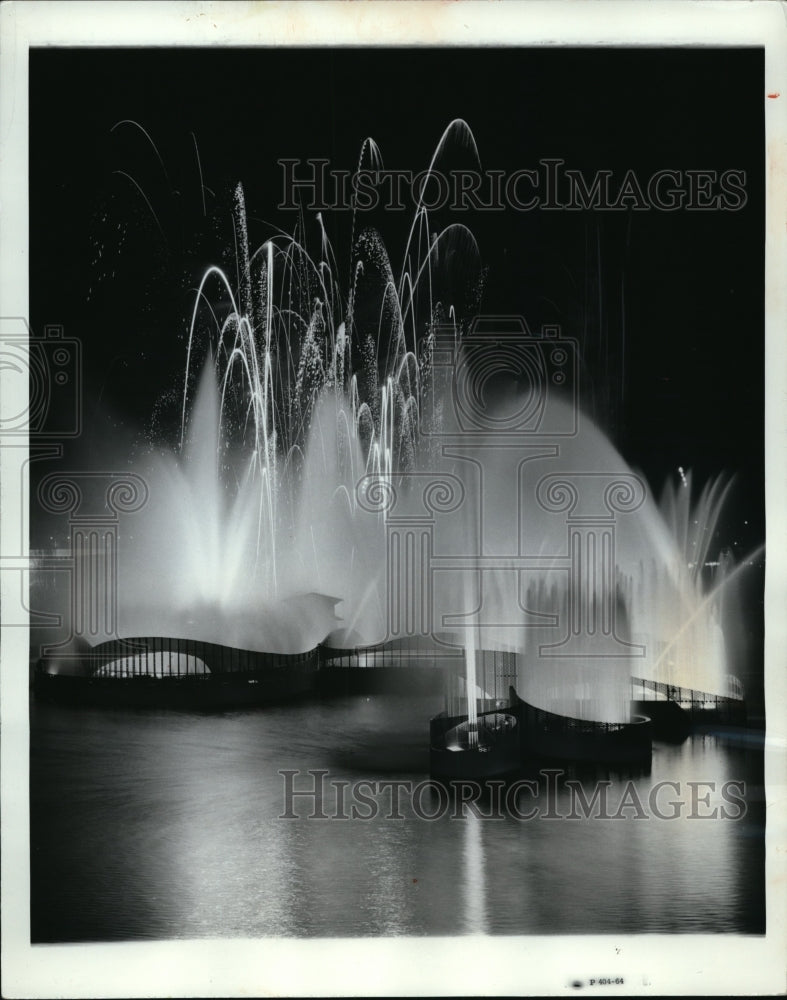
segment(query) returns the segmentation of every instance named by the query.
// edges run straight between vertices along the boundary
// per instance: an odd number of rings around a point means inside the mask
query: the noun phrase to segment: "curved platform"
[[[530,757],[563,760],[587,760],[602,763],[619,763],[638,762],[650,758],[652,754],[653,725],[650,717],[640,714],[633,715],[629,723],[609,723],[578,719],[553,713],[534,707],[520,698],[511,688],[512,709],[519,719],[521,728],[521,742],[523,757]]]

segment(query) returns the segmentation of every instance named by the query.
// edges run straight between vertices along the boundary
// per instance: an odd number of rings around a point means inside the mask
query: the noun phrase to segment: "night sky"
[[[656,170],[744,170],[747,203],[741,210],[459,212],[478,240],[487,276],[482,306],[487,312],[524,314],[532,330],[551,322],[581,340],[583,405],[607,428],[627,461],[644,472],[656,490],[681,465],[701,480],[720,472],[738,473],[729,530],[741,553],[763,539],[763,421],[764,143],[762,51],[701,49],[313,50],[34,50],[30,55],[31,324],[36,333],[55,323],[83,344],[85,433],[66,452],[76,460],[112,427],[124,445],[151,428],[152,414],[169,408],[182,386],[187,326],[199,278],[209,264],[223,262],[233,188],[240,180],[245,188],[252,247],[262,243],[274,225],[291,232],[296,216],[276,209],[282,193],[280,158],[324,157],[337,169],[354,170],[363,138],[373,136],[388,168],[424,170],[447,123],[459,116],[470,124],[485,171],[532,168],[552,156],[589,177],[604,168],[619,177],[631,168],[645,182]],[[395,262],[400,259],[409,213],[379,213],[363,221],[379,226]],[[341,269],[349,262],[349,214],[324,213]],[[122,121],[133,120],[148,132],[162,160],[139,129]],[[204,213],[199,170],[207,190]]]

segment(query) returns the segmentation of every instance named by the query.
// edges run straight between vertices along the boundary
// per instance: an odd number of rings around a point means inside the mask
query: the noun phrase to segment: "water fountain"
[[[346,293],[322,217],[318,215],[319,251],[310,253],[301,222],[293,235],[277,234],[252,251],[241,186],[235,194],[236,281],[219,267],[208,267],[199,284],[189,327],[178,447],[150,452],[138,468],[151,498],[119,552],[119,641],[111,640],[85,675],[109,700],[130,689],[112,682],[144,677],[152,699],[161,697],[162,681],[209,701],[205,677],[222,679],[221,700],[263,700],[310,691],[324,647],[375,646],[406,636],[429,642],[462,670],[449,669],[452,725],[439,727],[444,745],[481,756],[496,740],[568,719],[558,733],[619,732],[635,724],[631,706],[646,691],[681,687],[723,698],[730,695],[719,596],[730,571],[722,566],[710,591],[702,579],[726,487],[712,484],[692,506],[690,481],[656,503],[648,488],[579,408],[573,381],[573,342],[552,327],[534,336],[523,323],[483,330],[469,321],[480,305],[481,261],[472,233],[458,222],[432,233],[429,210],[418,204],[397,273],[378,232],[353,228],[351,263]],[[428,577],[408,625],[392,627],[392,538]],[[435,170],[455,146],[476,148],[467,124],[456,120],[445,130],[430,165]],[[466,315],[446,295],[453,269],[469,276]],[[365,493],[397,494],[399,507],[364,502]],[[377,148],[369,139],[358,162],[376,163]],[[51,691],[52,668],[42,665],[39,690]],[[434,497],[447,486],[460,499],[452,505]],[[421,555],[406,549],[417,536]],[[416,602],[412,584],[404,603]]]

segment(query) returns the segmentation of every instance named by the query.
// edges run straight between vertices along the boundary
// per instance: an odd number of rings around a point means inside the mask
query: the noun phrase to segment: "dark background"
[[[83,433],[65,442],[63,459],[31,463],[31,488],[47,472],[108,462],[118,471],[139,447],[172,437],[171,415],[182,394],[188,324],[200,275],[214,262],[233,270],[231,208],[234,185],[244,183],[253,248],[271,235],[271,224],[292,232],[296,217],[276,210],[281,197],[280,158],[325,157],[338,169],[354,170],[363,138],[374,137],[389,168],[424,170],[448,122],[461,116],[473,130],[484,170],[534,168],[542,158],[558,157],[590,179],[597,170],[634,171],[643,182],[659,169],[745,170],[748,202],[741,211],[463,213],[488,268],[483,308],[490,313],[522,313],[533,330],[552,322],[580,341],[582,404],[605,427],[628,462],[644,472],[655,491],[681,467],[694,470],[698,483],[725,471],[737,480],[717,541],[742,557],[764,540],[764,55],[761,49],[502,50],[33,50],[30,54],[30,311],[34,334],[55,323],[83,347]],[[158,726],[108,738],[100,715],[64,734],[61,722],[47,723],[40,705],[34,732],[33,892],[36,941],[158,933],[149,906],[176,869],[161,852],[160,814],[134,789],[158,775],[170,750],[161,751]],[[749,577],[748,664],[735,671],[746,681],[750,719],[762,711],[762,565]],[[740,906],[761,907],[761,827],[746,827],[728,869],[740,883]],[[396,265],[401,259],[409,217],[388,213],[364,219],[379,226]],[[33,508],[31,547],[66,543],[65,517],[49,523]],[[341,269],[349,263],[349,214],[324,214]],[[66,394],[53,403],[51,422],[66,421],[73,402]],[[753,800],[761,781],[760,757],[745,770]],[[204,788],[205,761],[185,743],[187,759],[200,761],[194,788]],[[247,824],[247,813],[236,822],[221,815],[222,833]],[[121,822],[116,836],[104,836],[106,817]],[[96,797],[96,765],[110,784]],[[131,820],[153,816],[154,833]],[[761,930],[759,910],[743,925]],[[319,232],[314,218],[306,217],[311,240]],[[204,209],[195,139],[206,191]],[[141,911],[143,931],[127,921]],[[248,803],[230,789],[228,801]]]
[[[748,202],[740,211],[459,213],[478,239],[487,274],[483,309],[524,314],[532,329],[555,322],[581,342],[583,406],[606,427],[626,459],[645,473],[655,490],[682,465],[701,481],[723,471],[738,475],[722,543],[743,554],[763,539],[763,334],[764,184],[763,54],[759,49],[255,50],[31,50],[30,112],[31,323],[36,334],[52,322],[83,343],[85,432],[66,452],[77,458],[110,432],[127,447],[157,432],[156,413],[165,413],[182,390],[187,328],[198,280],[209,263],[226,263],[232,192],[238,180],[244,185],[253,248],[265,240],[272,224],[292,232],[296,216],[276,210],[282,194],[280,157],[328,157],[335,169],[354,170],[363,138],[374,137],[389,168],[424,170],[447,123],[461,116],[473,130],[484,170],[534,168],[545,157],[559,157],[590,179],[598,169],[634,170],[643,183],[658,169],[745,170]],[[400,260],[410,214],[378,214],[362,221],[379,225],[395,266]],[[341,270],[349,261],[349,213],[323,213]],[[117,124],[129,118],[146,129],[158,151],[136,126]],[[307,231],[313,240],[318,226],[307,214]],[[206,193],[203,206],[195,139]]]

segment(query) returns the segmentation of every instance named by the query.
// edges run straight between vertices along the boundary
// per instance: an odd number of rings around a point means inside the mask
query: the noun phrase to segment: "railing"
[[[319,655],[318,649],[292,654],[272,653],[241,649],[200,640],[166,637],[136,637],[127,639],[114,639],[98,645],[86,656],[85,675],[96,678],[123,679],[150,677],[160,679],[197,678],[225,674],[248,674],[264,671],[310,666],[317,667]],[[38,668],[47,674],[46,660]]]
[[[696,709],[712,706],[716,708],[722,708],[732,704],[742,703],[742,699],[724,695],[714,694],[667,683],[631,677],[632,695],[636,685],[640,686],[644,696],[636,700],[667,700]],[[647,696],[651,691],[651,698]]]
[[[83,667],[83,676],[112,679],[149,678],[195,678],[226,674],[248,674],[279,669],[331,667],[365,669],[381,667],[418,668],[461,668],[464,662],[464,650],[445,646],[397,641],[350,649],[338,649],[322,646],[300,653],[272,653],[245,649],[193,639],[166,637],[135,637],[127,639],[112,639],[97,646],[88,654]],[[704,692],[656,681],[631,677],[632,699],[636,685],[640,687],[643,701],[668,700],[697,711],[711,707],[721,710],[743,706],[743,699]],[[479,650],[477,657],[477,680],[496,695],[501,685],[504,693],[515,685],[517,671],[514,654]],[[589,723],[533,708],[533,712],[543,715],[541,724],[584,731],[606,727],[611,731],[623,725],[611,723]],[[39,672],[47,674],[47,664],[44,660],[38,667]]]
[[[320,646],[320,658],[321,666],[336,668],[354,669],[395,668],[429,668],[438,669],[453,663],[459,665],[463,663],[463,650],[432,644],[395,640],[372,645],[341,649],[324,646]]]
[[[640,724],[644,724],[647,720],[645,716],[633,716],[630,722],[606,722],[580,719],[551,712],[535,707],[520,699],[520,707],[524,713],[528,724],[533,725],[546,732],[570,732],[586,734],[597,734],[619,732]]]

